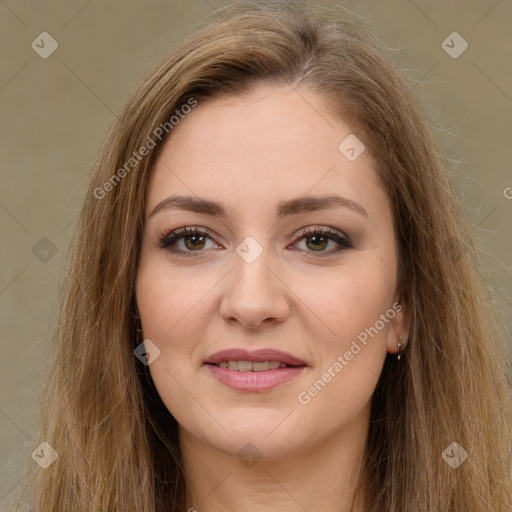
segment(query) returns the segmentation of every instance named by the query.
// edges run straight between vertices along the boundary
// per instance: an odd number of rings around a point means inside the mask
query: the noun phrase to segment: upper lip
[[[239,348],[232,348],[217,352],[204,361],[204,364],[217,364],[223,361],[250,361],[254,362],[279,361],[292,366],[306,366],[306,363],[300,359],[288,353],[269,348],[263,348],[251,351]]]

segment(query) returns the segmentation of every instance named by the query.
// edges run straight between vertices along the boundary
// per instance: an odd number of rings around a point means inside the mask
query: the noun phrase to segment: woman
[[[80,220],[69,283],[57,333],[57,355],[41,400],[41,436],[59,455],[46,470],[38,472],[34,503],[37,511],[303,510],[314,511],[504,511],[510,508],[510,413],[503,346],[478,275],[480,266],[467,225],[451,189],[429,121],[403,75],[383,52],[376,36],[357,22],[332,18],[332,12],[238,5],[221,13],[223,18],[193,35],[148,76],[123,109],[98,158]]]

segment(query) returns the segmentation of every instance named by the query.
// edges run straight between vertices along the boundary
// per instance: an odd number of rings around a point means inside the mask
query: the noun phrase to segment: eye
[[[195,227],[182,227],[168,233],[162,234],[159,238],[159,246],[181,256],[196,256],[191,252],[198,252],[205,247],[206,239],[212,239],[213,235],[207,228],[202,229]],[[184,244],[184,249],[175,247],[183,240]]]
[[[310,226],[299,233],[299,241],[294,244],[304,241],[307,248],[312,249],[312,253],[319,253],[320,256],[326,256],[354,247],[348,237],[340,232],[331,228],[314,226]],[[322,250],[328,246],[329,242],[333,242],[339,246],[333,250],[327,251]]]
[[[205,248],[207,240],[213,241],[215,236],[211,231],[206,228],[200,228],[195,227],[184,227],[168,232],[163,233],[159,238],[159,247],[169,250],[179,256],[190,257],[195,257]],[[299,239],[292,245],[296,245],[300,242],[305,241],[307,249],[301,249],[307,252],[318,253],[319,256],[327,256],[353,247],[349,238],[345,235],[332,228],[311,226],[302,230],[299,234]],[[329,245],[329,241],[334,243],[339,246],[329,251],[323,250]],[[183,246],[178,247],[181,241]]]

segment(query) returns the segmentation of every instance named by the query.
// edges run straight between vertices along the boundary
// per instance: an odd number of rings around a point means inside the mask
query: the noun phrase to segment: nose
[[[289,314],[289,303],[290,291],[282,277],[276,271],[269,255],[269,251],[265,250],[255,260],[249,263],[237,254],[234,255],[234,268],[226,282],[220,308],[220,314],[226,321],[231,322],[237,321],[246,327],[252,329],[258,329],[269,324],[283,322]]]

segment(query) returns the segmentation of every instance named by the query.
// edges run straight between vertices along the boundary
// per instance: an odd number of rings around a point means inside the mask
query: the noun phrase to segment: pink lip
[[[212,364],[206,365],[212,374],[218,381],[227,386],[240,391],[255,392],[266,391],[293,379],[307,368],[304,366],[300,366],[281,368],[258,372],[247,372],[218,367]]]
[[[207,359],[204,363],[208,368],[214,378],[223,384],[235,390],[250,392],[257,392],[269,390],[279,385],[289,381],[297,377],[308,366],[305,362],[296,357],[284,352],[273,349],[260,349],[250,352],[244,349],[228,349],[216,353]],[[246,372],[219,367],[215,365],[223,361],[250,361],[254,362],[275,361],[279,361],[291,366],[282,368],[257,372]]]
[[[223,361],[250,361],[255,362],[276,361],[280,361],[292,366],[307,366],[305,362],[298,358],[288,353],[269,348],[258,349],[253,351],[249,351],[242,349],[232,348],[234,349],[227,349],[214,354],[204,361],[205,364],[217,364]]]

